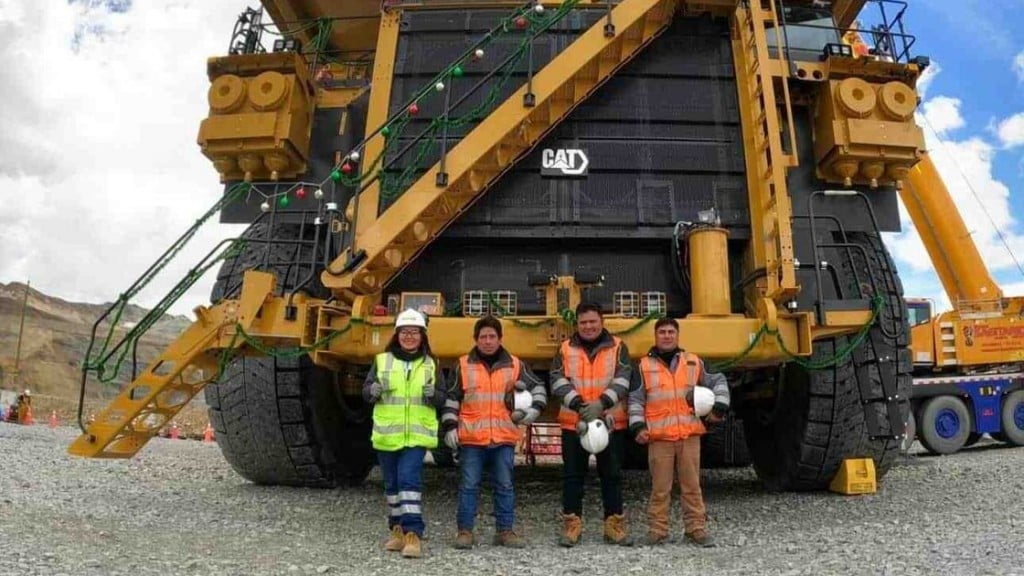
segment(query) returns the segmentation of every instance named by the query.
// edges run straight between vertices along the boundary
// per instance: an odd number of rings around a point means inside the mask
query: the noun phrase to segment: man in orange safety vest
[[[709,387],[714,395],[714,404],[706,419],[710,423],[720,422],[729,409],[730,395],[726,377],[717,373],[708,373],[700,357],[679,348],[679,324],[674,318],[660,318],[655,325],[655,345],[639,363],[637,377],[642,384],[632,386],[628,401],[629,427],[638,443],[648,445],[648,456],[652,487],[648,510],[649,525],[648,544],[657,545],[668,539],[669,509],[673,479],[677,475],[681,490],[685,538],[701,546],[714,546],[706,530],[706,513],[700,486],[700,436],[705,433],[705,425],[695,412],[693,399],[695,386]]]

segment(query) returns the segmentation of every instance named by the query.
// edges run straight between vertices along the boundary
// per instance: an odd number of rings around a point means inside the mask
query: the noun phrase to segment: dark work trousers
[[[609,444],[606,449],[596,455],[598,473],[601,485],[602,500],[604,509],[604,518],[623,513],[622,480],[621,470],[627,438],[627,431],[615,431],[610,435]],[[563,494],[563,513],[576,515],[582,517],[584,484],[588,469],[590,453],[582,448],[578,434],[562,429],[562,456],[564,465]]]

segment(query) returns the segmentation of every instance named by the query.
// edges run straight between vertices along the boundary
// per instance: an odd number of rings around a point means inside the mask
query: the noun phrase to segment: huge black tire
[[[849,233],[848,240],[863,247],[868,258],[855,250],[850,257],[837,253],[833,261],[843,262],[837,271],[848,299],[850,285],[856,287],[853,272],[855,268],[865,293],[875,289],[885,305],[863,344],[847,359],[823,370],[809,370],[792,363],[780,367],[762,378],[775,384],[776,396],[772,402],[749,403],[742,413],[748,445],[756,472],[769,490],[816,490],[826,488],[845,458],[872,457],[879,477],[886,473],[898,456],[900,439],[870,439],[866,424],[865,410],[873,410],[881,422],[883,434],[902,435],[903,429],[893,430],[885,413],[885,403],[871,402],[883,398],[881,366],[894,367],[900,410],[899,428],[903,428],[909,406],[907,400],[911,382],[911,357],[903,291],[893,263],[880,238],[865,233]],[[832,358],[849,343],[847,336],[815,341],[812,360],[820,362]],[[862,397],[861,384],[867,389],[867,397]]]
[[[267,358],[243,357],[229,365],[219,383],[208,386],[205,395],[218,443],[226,459],[239,474],[255,483],[316,487],[332,487],[360,483],[373,467],[374,457],[369,438],[371,425],[368,408],[358,396],[342,396],[337,374],[313,365],[308,358]],[[274,271],[278,276],[278,288],[287,292],[307,277],[314,244],[300,245],[292,243],[265,244],[264,225],[256,224],[243,235],[250,240],[238,257],[225,261],[213,290],[212,301],[238,296],[243,271],[254,268]],[[313,240],[313,227],[279,223],[272,229],[271,238],[289,240]],[[303,290],[315,296],[324,296],[318,269]]]
[[[206,398],[218,445],[227,460],[239,475],[258,484],[316,487],[332,487],[357,484],[363,481],[373,466],[373,452],[369,440],[371,421],[360,399],[340,396],[334,373],[315,366],[305,357],[297,359],[244,357],[231,364],[218,384],[207,387]]]

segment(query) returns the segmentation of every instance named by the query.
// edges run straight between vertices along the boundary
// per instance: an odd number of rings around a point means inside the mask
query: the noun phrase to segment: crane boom
[[[992,301],[1002,298],[1002,291],[992,277],[974,242],[970,238],[971,234],[957,209],[952,197],[929,156],[925,155],[910,171],[908,179],[900,191],[900,195],[919,233],[951,304],[957,309],[964,302]]]

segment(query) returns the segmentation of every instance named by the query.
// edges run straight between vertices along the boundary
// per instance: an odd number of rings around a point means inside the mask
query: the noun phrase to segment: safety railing
[[[840,27],[835,25],[828,7],[816,9],[802,4],[798,6],[779,0],[778,5],[780,23],[784,39],[784,49],[788,60],[802,60],[823,58],[829,44],[846,44],[854,57],[872,58],[889,62],[908,63],[912,61],[911,49],[916,42],[916,37],[907,33],[904,23],[907,4],[904,0],[869,0],[852,26]],[[769,35],[770,50],[777,50],[777,45]]]

